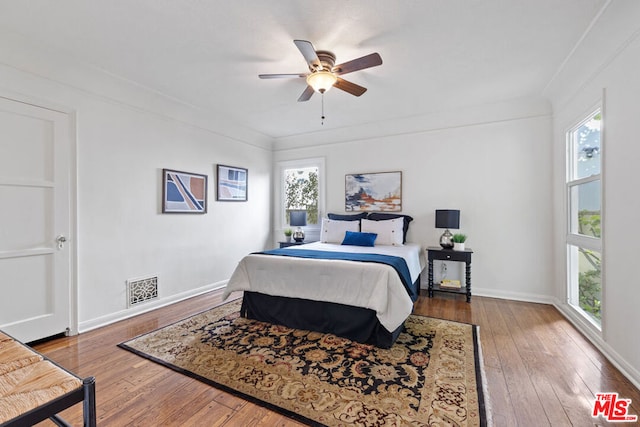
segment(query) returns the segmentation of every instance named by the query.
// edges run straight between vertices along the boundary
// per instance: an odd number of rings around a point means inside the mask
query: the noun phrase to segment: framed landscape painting
[[[396,172],[367,173],[363,174],[347,174],[345,177],[345,211],[350,212],[398,212],[402,210],[402,172]]]
[[[207,175],[198,174],[167,169],[163,169],[163,188],[162,213],[207,213]]]
[[[235,167],[223,165],[217,165],[217,201],[247,201],[248,174],[248,170],[244,168]]]

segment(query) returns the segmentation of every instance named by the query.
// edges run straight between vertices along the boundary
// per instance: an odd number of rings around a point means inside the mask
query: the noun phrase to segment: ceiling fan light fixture
[[[323,70],[311,73],[307,76],[306,80],[308,85],[312,87],[315,91],[322,94],[329,90],[336,82],[337,78],[334,74],[329,71]]]

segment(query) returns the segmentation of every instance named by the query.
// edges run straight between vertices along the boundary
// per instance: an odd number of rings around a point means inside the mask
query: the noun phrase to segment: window
[[[590,114],[582,121],[567,132],[568,157],[567,155],[567,200],[568,222],[567,245],[568,303],[600,329],[601,323],[601,300],[602,296],[601,267],[601,156],[602,149],[601,138],[602,115],[599,109]]]
[[[323,191],[322,178],[324,166],[324,159],[307,159],[305,160],[290,161],[280,163],[280,188],[281,196],[280,213],[281,223],[284,228],[289,224],[289,213],[293,210],[305,210],[307,213],[307,229],[314,229],[319,227],[323,203]]]

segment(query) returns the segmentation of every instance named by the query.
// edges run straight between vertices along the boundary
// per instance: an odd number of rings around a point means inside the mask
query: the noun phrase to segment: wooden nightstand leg
[[[471,263],[470,261],[466,263],[465,273],[466,271],[466,299],[467,303],[471,303]]]
[[[433,288],[433,260],[429,259],[428,264],[428,294],[429,298],[432,298],[434,293]]]

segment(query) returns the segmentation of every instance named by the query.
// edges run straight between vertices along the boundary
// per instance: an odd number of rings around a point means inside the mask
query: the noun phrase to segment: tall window
[[[567,237],[568,267],[568,303],[599,328],[601,323],[601,299],[602,295],[601,274],[601,157],[602,150],[601,137],[602,112],[598,109],[590,114],[567,133],[568,154],[567,175],[568,230]]]
[[[302,160],[283,162],[280,164],[281,176],[281,193],[282,195],[281,214],[282,226],[289,224],[289,214],[291,210],[305,210],[307,213],[307,226],[310,228],[315,228],[319,226],[319,221],[322,204],[322,176],[324,164],[323,159],[308,159]]]

